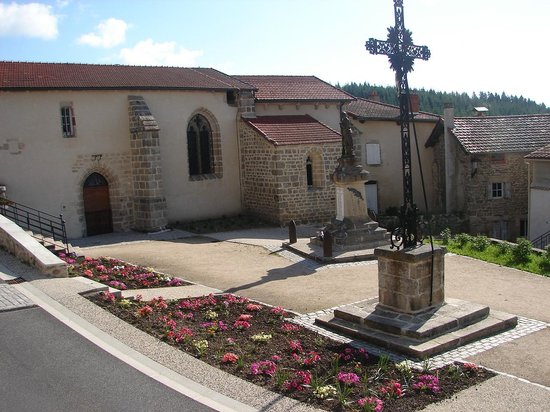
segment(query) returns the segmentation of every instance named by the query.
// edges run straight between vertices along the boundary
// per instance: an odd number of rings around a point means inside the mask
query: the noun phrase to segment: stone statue
[[[347,114],[342,110],[340,116],[341,120],[340,125],[342,137],[342,157],[347,158],[355,157],[354,147],[353,142],[353,127],[351,122]]]

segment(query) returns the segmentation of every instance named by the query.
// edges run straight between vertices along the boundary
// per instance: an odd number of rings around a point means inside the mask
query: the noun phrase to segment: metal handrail
[[[549,231],[535,239],[531,241],[531,242],[535,248],[543,249],[548,245],[550,244],[550,231]]]
[[[62,214],[56,216],[13,201],[6,198],[0,198],[0,214],[13,221],[18,225],[32,232],[32,236],[38,239],[42,242],[54,245],[56,241],[61,242],[66,253],[69,253],[69,249],[66,231],[65,222]],[[47,237],[53,238],[53,242],[47,239]]]

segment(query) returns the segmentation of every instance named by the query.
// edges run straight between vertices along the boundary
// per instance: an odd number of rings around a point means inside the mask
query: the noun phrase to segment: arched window
[[[207,119],[203,116],[197,113],[190,121],[187,128],[188,157],[189,167],[189,172],[191,176],[212,173],[213,168],[212,149],[212,129]]]
[[[308,156],[306,162],[306,167],[307,185],[308,187],[312,187],[313,185],[313,168],[312,161],[310,156]]]

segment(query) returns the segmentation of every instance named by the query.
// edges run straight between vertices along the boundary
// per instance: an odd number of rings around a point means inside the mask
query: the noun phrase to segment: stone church
[[[3,126],[0,135],[0,185],[5,186],[7,197],[16,202],[53,214],[64,214],[69,238],[126,230],[155,231],[177,222],[250,213],[279,224],[286,224],[291,218],[300,222],[329,221],[335,210],[334,189],[329,179],[341,152],[340,113],[344,105],[354,100],[352,96],[313,76],[230,76],[210,68],[147,67],[113,65],[0,62],[0,118]]]

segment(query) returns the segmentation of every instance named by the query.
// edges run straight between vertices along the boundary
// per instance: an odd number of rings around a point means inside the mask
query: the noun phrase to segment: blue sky
[[[393,85],[393,76],[385,56],[371,56],[363,46],[370,37],[385,39],[388,27],[394,25],[393,0],[56,0],[0,1],[0,60],[27,61],[212,67],[228,74],[265,74],[314,75],[331,83],[366,82],[382,85]],[[427,61],[418,61],[409,77],[410,87],[463,92],[486,91],[519,95],[550,106],[550,87],[545,80],[549,67],[548,44],[550,37],[550,1],[544,0],[404,0],[406,27],[412,31],[414,43],[430,47],[432,57]]]

